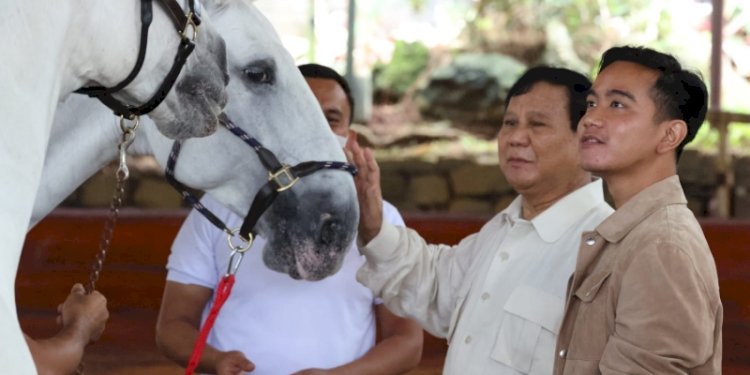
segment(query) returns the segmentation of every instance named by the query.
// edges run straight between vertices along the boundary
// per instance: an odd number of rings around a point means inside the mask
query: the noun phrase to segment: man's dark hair
[[[676,150],[676,158],[679,159],[685,145],[692,141],[706,118],[708,94],[706,86],[699,74],[684,69],[674,56],[643,47],[628,46],[612,47],[603,54],[599,69],[599,73],[614,62],[623,61],[634,63],[660,72],[660,75],[651,90],[651,97],[656,106],[658,116],[655,120],[659,122],[667,120],[678,119],[683,120],[687,125],[687,135]]]
[[[579,121],[586,112],[586,98],[591,86],[591,81],[583,75],[577,72],[564,68],[545,66],[537,66],[529,69],[512,85],[505,100],[505,107],[507,111],[509,102],[512,97],[522,95],[530,91],[536,83],[543,82],[565,88],[568,96],[568,110],[571,130],[576,131]]]
[[[354,109],[354,101],[349,84],[343,76],[331,68],[319,64],[311,63],[301,65],[298,67],[303,76],[307,78],[313,78],[330,79],[335,81],[338,83],[345,93],[350,107],[350,114],[349,123],[353,123]]]

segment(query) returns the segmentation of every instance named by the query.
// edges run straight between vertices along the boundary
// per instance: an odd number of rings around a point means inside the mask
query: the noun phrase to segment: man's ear
[[[668,120],[659,125],[663,129],[661,141],[658,143],[656,152],[660,154],[665,153],[672,152],[680,145],[687,135],[687,124],[682,120]]]

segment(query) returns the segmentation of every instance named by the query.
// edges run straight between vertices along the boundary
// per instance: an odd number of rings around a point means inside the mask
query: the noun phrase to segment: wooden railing
[[[112,313],[108,329],[111,341],[134,341],[153,347],[153,328],[166,276],[165,266],[171,244],[187,211],[151,211],[124,209],[121,215],[98,287],[108,298],[108,305]],[[106,216],[106,209],[57,209],[28,234],[15,287],[21,320],[43,311],[54,313],[56,305],[65,298],[73,282],[86,282],[89,266],[95,255],[99,238]],[[727,374],[734,368],[750,371],[750,221],[734,221],[719,219],[705,219],[700,222],[716,261],[724,310],[724,366]],[[488,217],[426,214],[406,214],[404,218],[408,226],[418,231],[428,242],[454,244],[466,236],[479,230]],[[426,334],[423,367],[431,369],[428,373],[439,373],[446,349],[445,341]],[[118,314],[132,310],[147,311],[140,322],[117,319]],[[129,353],[118,353],[118,356],[128,357]]]
[[[718,204],[716,216],[723,218],[727,218],[731,217],[732,207],[732,198],[735,185],[734,170],[732,164],[732,152],[729,142],[729,130],[730,126],[741,125],[750,125],[750,114],[743,114],[712,110],[708,114],[707,118],[711,127],[717,130],[719,137],[717,156],[717,171],[718,169],[716,197]]]

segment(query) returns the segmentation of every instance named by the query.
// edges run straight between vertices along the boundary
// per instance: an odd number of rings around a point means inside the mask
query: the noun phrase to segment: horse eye
[[[243,70],[244,74],[250,82],[258,84],[269,84],[273,83],[273,76],[271,71],[267,69],[259,67],[250,67]]]

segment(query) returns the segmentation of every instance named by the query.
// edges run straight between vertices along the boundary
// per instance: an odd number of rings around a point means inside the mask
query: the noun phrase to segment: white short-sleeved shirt
[[[245,256],[236,274],[236,281],[231,294],[221,310],[208,339],[209,344],[221,351],[240,350],[257,366],[252,374],[287,374],[306,368],[331,368],[350,362],[364,355],[375,343],[375,319],[373,307],[375,298],[371,291],[357,282],[355,276],[357,270],[365,261],[352,245],[345,257],[342,267],[336,274],[319,281],[294,280],[287,275],[268,269],[262,261],[262,249],[266,241],[259,236]],[[184,284],[192,284],[214,289],[227,269],[229,254],[225,234],[193,209],[183,224],[173,244],[168,263],[168,280]],[[200,201],[229,227],[237,227],[242,219],[207,195]],[[404,226],[403,221],[396,208],[384,201],[384,218],[395,225]],[[203,311],[204,321],[210,308],[210,303]]]

